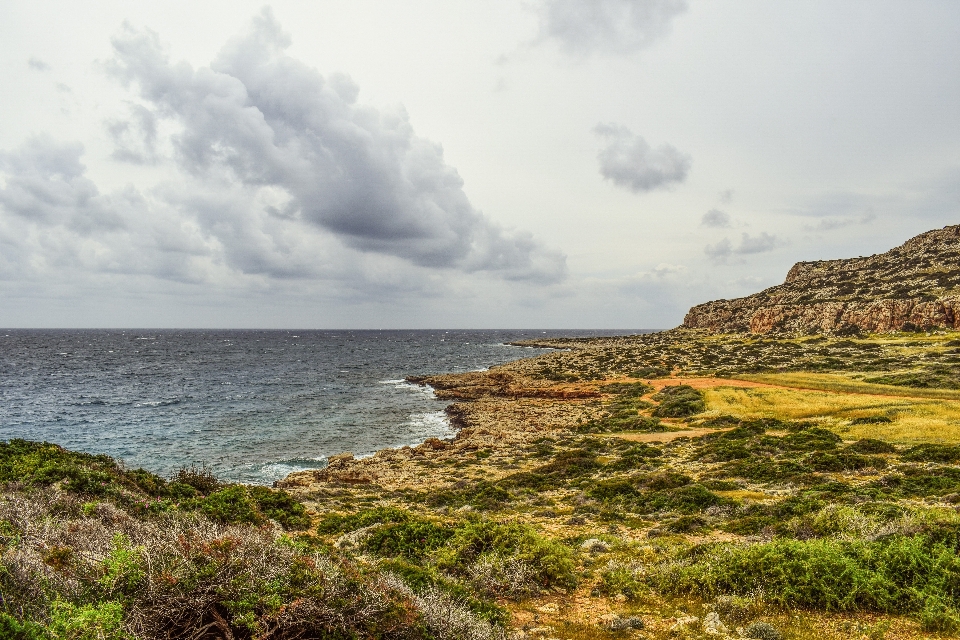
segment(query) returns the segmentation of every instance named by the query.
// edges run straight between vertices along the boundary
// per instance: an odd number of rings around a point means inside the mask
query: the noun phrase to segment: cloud
[[[331,234],[346,246],[359,251],[396,257],[420,267],[490,272],[507,279],[555,282],[566,276],[565,255],[542,246],[530,233],[505,231],[471,205],[458,172],[444,161],[442,147],[416,135],[404,110],[384,112],[357,103],[359,87],[345,75],[326,76],[283,53],[291,41],[267,8],[261,11],[246,34],[229,42],[208,68],[169,61],[156,33],[127,26],[113,40],[115,55],[109,69],[125,86],[136,87],[143,106],[129,123],[107,123],[117,145],[114,158],[143,163],[157,147],[157,122],[171,122],[179,132],[171,138],[175,166],[198,185],[194,197],[177,197],[178,188],[169,190],[170,205],[227,234],[232,242],[255,241],[250,220],[265,224],[293,227],[299,232]],[[217,197],[218,189],[229,196]]]
[[[130,104],[131,117],[127,120],[115,119],[108,120],[105,124],[108,133],[114,145],[114,149],[111,155],[112,159],[135,164],[154,164],[158,159],[157,151],[158,125],[158,118],[151,110],[139,104]]]
[[[655,41],[668,33],[672,20],[687,9],[687,0],[543,0],[539,6],[540,22],[540,40],[555,40],[566,53],[577,56],[585,56],[596,52],[620,54],[631,53],[649,46]]]
[[[31,57],[27,63],[28,67],[34,70],[39,71],[47,71],[51,68],[49,64],[40,59],[35,57]]]
[[[701,226],[717,228],[730,228],[732,225],[732,221],[731,216],[727,213],[717,209],[712,209],[704,214],[701,220]]]
[[[752,236],[743,232],[739,245],[735,247],[728,238],[724,238],[716,243],[705,247],[705,253],[712,261],[720,263],[725,262],[734,255],[745,255],[763,253],[774,249],[781,244],[779,239],[774,235],[762,231],[758,236]]]
[[[642,137],[635,135],[625,126],[613,124],[599,124],[594,129],[594,133],[607,141],[607,146],[598,153],[601,175],[616,185],[638,193],[642,191],[649,191],[675,183],[683,182],[689,172],[692,158],[669,145],[665,145],[653,150]]]

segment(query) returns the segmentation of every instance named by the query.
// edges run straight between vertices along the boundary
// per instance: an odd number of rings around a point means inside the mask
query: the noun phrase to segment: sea
[[[449,437],[455,434],[443,411],[447,403],[436,399],[431,388],[405,382],[406,376],[479,370],[548,350],[507,345],[510,341],[563,336],[626,335],[643,331],[443,330],[346,331],[160,330],[0,330],[0,441],[18,438],[55,443],[72,450],[113,456],[132,469],[140,467],[167,477],[186,466],[205,466],[223,480],[267,485],[296,470],[325,467],[328,456],[348,451],[361,458],[381,449],[415,445],[431,437]]]

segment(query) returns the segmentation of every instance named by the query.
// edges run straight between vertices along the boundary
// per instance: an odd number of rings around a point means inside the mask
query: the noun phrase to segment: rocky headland
[[[743,298],[713,301],[695,306],[686,315],[682,326],[718,332],[747,332],[760,334],[774,332],[823,333],[850,331],[882,332],[940,327],[956,328],[960,323],[960,227],[955,225],[921,234],[882,254],[859,258],[796,263],[789,271],[784,283]]]

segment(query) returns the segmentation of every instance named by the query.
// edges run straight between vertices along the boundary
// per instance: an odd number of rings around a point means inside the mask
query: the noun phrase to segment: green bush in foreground
[[[143,469],[130,470],[109,456],[73,452],[51,443],[13,439],[7,442],[0,441],[0,484],[11,483],[29,490],[37,490],[57,484],[65,491],[86,498],[109,501],[139,516],[150,516],[173,510],[198,511],[224,524],[262,524],[268,519],[275,520],[288,530],[303,530],[311,524],[304,507],[287,493],[266,487],[221,483],[205,468],[184,468],[177,472],[170,481]]]
[[[909,613],[918,615],[929,630],[956,631],[950,620],[960,619],[960,559],[953,546],[936,542],[925,536],[897,536],[877,541],[845,541],[822,539],[804,541],[779,539],[769,543],[748,545],[720,544],[692,548],[677,562],[665,565],[651,578],[656,588],[669,593],[693,593],[708,599],[727,594],[740,595],[762,592],[767,600],[782,607],[837,611],[867,610],[883,613]]]

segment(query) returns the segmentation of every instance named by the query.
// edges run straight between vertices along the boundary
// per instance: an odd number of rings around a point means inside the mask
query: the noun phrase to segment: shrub
[[[232,485],[214,492],[197,503],[199,510],[212,519],[225,524],[232,523],[261,524],[265,519],[246,489],[241,485]]]
[[[703,412],[706,408],[704,397],[702,392],[688,385],[675,385],[664,387],[652,398],[660,403],[653,411],[653,416],[676,418],[685,417]]]
[[[323,516],[316,529],[319,534],[327,534],[346,533],[375,524],[392,523],[402,523],[410,520],[411,515],[408,511],[393,507],[376,507],[369,509],[365,509],[353,514],[343,514],[329,513]]]
[[[459,507],[465,505],[469,505],[479,510],[494,510],[511,501],[513,497],[510,492],[497,485],[487,481],[480,481],[466,487],[450,489],[433,492],[427,495],[426,502],[432,506],[444,506]]]
[[[922,444],[910,448],[901,454],[900,459],[910,461],[923,462],[956,463],[960,460],[960,446],[956,446],[933,444]]]
[[[414,520],[407,522],[387,525],[374,530],[362,545],[365,550],[387,557],[401,557],[417,561],[424,561],[425,555],[437,549],[446,543],[453,534],[451,528],[441,526],[429,521],[421,520]]]
[[[310,524],[310,519],[303,505],[297,501],[288,493],[260,486],[248,487],[250,496],[261,513],[268,518],[277,521],[285,530],[306,530]]]
[[[847,448],[852,451],[863,454],[873,454],[896,453],[896,447],[884,441],[870,438],[863,438],[851,444]]]
[[[868,468],[883,469],[887,464],[884,459],[872,456],[866,456],[851,452],[828,453],[818,451],[811,454],[803,462],[815,471],[830,472],[838,472]]]
[[[769,623],[760,621],[752,623],[744,629],[743,637],[758,640],[783,640],[783,634],[775,627]]]
[[[181,467],[172,477],[170,481],[191,487],[203,495],[207,495],[221,487],[221,483],[217,479],[213,473],[205,466],[200,466],[193,465]]]
[[[0,612],[0,637],[9,640],[49,640],[49,636],[45,629],[40,625],[30,621],[20,621],[6,613]]]
[[[460,525],[447,543],[438,553],[438,566],[464,575],[468,574],[468,567],[488,557],[511,558],[524,563],[533,569],[532,578],[542,587],[558,586],[572,589],[577,583],[571,549],[541,536],[531,527],[518,523],[499,523],[487,520],[473,520]]]
[[[892,422],[891,418],[887,416],[868,416],[864,417],[858,417],[851,420],[851,425],[879,424]]]
[[[773,603],[786,607],[800,607],[830,611],[870,610],[886,613],[919,613],[929,607],[931,602],[942,602],[954,607],[957,590],[960,585],[960,559],[949,546],[934,542],[923,536],[894,536],[877,541],[844,541],[821,539],[803,541],[779,539],[769,543],[749,545],[719,544],[693,548],[682,562],[664,566],[653,580],[660,590],[672,593],[692,593],[709,597],[725,594],[745,595],[762,590]]]

